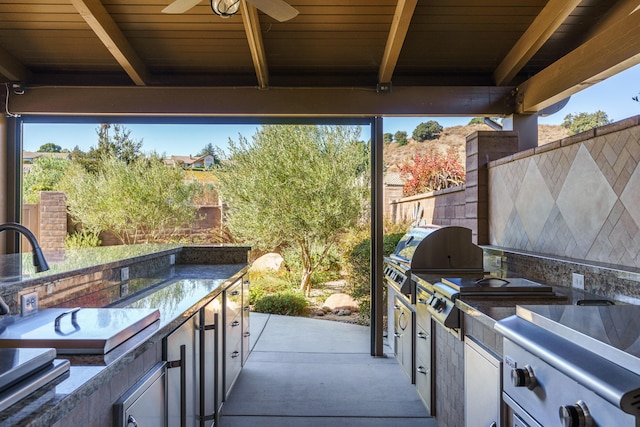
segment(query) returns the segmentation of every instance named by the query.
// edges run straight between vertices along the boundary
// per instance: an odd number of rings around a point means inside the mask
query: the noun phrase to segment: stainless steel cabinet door
[[[199,350],[196,336],[199,320],[199,314],[197,313],[166,337],[164,343],[164,355],[168,365],[167,378],[167,393],[168,425],[172,427],[197,427],[199,423],[196,416],[196,409],[199,403],[196,389],[198,370],[197,356]]]
[[[167,427],[166,410],[166,370],[165,363],[159,363],[115,403],[115,425],[119,427]]]
[[[207,304],[201,311],[201,331],[199,336],[201,352],[201,356],[199,360],[201,373],[199,390],[202,394],[198,411],[204,415],[202,424],[206,427],[214,425],[224,397],[222,376],[223,366],[222,342],[224,333],[224,326],[222,322],[222,294]]]
[[[464,401],[465,427],[500,427],[502,423],[502,385],[501,380],[502,360],[477,343],[471,338],[467,336],[465,340],[464,353],[464,389],[465,397]]]

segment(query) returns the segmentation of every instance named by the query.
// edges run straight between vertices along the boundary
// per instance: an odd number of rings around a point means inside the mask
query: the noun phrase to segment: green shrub
[[[66,236],[65,241],[65,249],[71,249],[95,247],[100,246],[102,242],[99,238],[99,234],[87,231],[81,230],[82,231],[77,231],[72,234]]]
[[[254,305],[260,299],[266,295],[272,294],[284,291],[294,290],[297,286],[288,272],[277,273],[272,271],[250,271],[249,278],[251,284],[250,288],[249,299],[250,305]]]
[[[360,302],[359,319],[359,323],[364,324],[368,324],[370,320],[370,293],[371,289],[370,270],[370,230],[368,226],[364,226],[348,234],[343,241],[342,246],[344,265],[344,269],[347,275],[349,285],[347,291],[352,297]],[[407,224],[385,224],[385,234],[383,238],[383,254],[386,256],[393,252],[399,240],[405,233],[408,228]]]
[[[254,307],[254,311],[262,313],[275,314],[291,316],[299,316],[305,314],[308,305],[308,301],[302,293],[295,291],[288,290],[286,291],[281,291],[274,294],[266,295],[256,300]]]

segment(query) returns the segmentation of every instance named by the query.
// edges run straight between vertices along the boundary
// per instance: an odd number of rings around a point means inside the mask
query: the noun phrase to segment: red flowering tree
[[[412,164],[400,167],[401,176],[404,182],[404,195],[409,196],[443,189],[462,185],[465,181],[465,170],[454,150],[450,150],[446,155],[442,155],[436,152],[431,152],[425,155],[416,154]]]

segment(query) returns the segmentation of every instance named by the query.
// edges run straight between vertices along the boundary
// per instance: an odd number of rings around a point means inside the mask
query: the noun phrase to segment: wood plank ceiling
[[[244,107],[233,102],[256,103],[269,99],[264,108],[284,114],[287,108],[278,111],[278,103],[300,102],[311,112],[327,114],[328,108],[310,108],[306,99],[347,100],[360,89],[388,96],[384,102],[371,101],[369,95],[355,98],[345,113],[418,114],[427,112],[444,114],[495,113],[535,113],[592,84],[640,62],[640,0],[289,0],[300,14],[287,22],[278,22],[243,0],[239,12],[226,20],[214,14],[206,0],[185,13],[174,15],[160,13],[171,0],[6,0],[0,3],[0,82],[28,87],[26,93],[40,91],[39,104],[32,98],[12,99],[17,110],[57,113],[54,101],[47,103],[47,95],[60,100],[62,89],[68,89],[69,103],[104,94],[105,86],[129,97],[150,96],[149,103],[162,93],[187,97],[197,92],[222,97],[226,90],[242,88],[244,102],[227,99],[234,114],[241,114]],[[208,106],[198,113],[224,113],[224,108]],[[310,89],[283,95],[283,89]],[[475,103],[474,97],[494,98]],[[134,91],[143,86],[148,91]]]

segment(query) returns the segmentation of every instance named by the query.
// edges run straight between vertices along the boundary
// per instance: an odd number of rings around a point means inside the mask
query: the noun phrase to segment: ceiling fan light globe
[[[224,18],[227,18],[233,15],[238,11],[239,7],[240,0],[211,0],[211,7],[214,12],[218,15]]]

